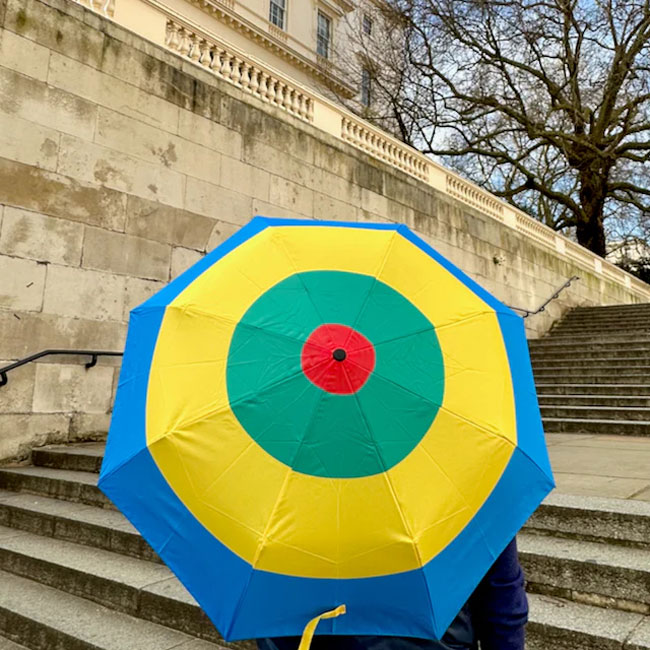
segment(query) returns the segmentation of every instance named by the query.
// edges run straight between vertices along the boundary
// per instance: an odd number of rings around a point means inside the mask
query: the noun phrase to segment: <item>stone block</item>
[[[171,273],[170,279],[174,279],[190,267],[196,262],[203,257],[203,254],[191,249],[188,249],[180,247],[176,247],[172,250]]]
[[[40,311],[43,303],[43,295],[45,283],[46,271],[45,265],[29,260],[5,256],[0,256],[0,304],[0,308],[15,311]]]
[[[62,55],[51,53],[48,83],[55,87],[77,95],[89,101],[114,110],[170,132],[175,132],[177,128],[179,110],[177,106],[141,90],[134,85],[116,78]]]
[[[23,208],[48,215],[86,223],[116,230],[124,230],[126,197],[122,194],[106,188],[80,183],[66,177],[19,163],[0,158],[0,203]]]
[[[27,77],[7,68],[0,68],[0,111],[43,126],[86,139],[93,139],[96,117],[96,106],[72,94],[50,86],[40,81]]]
[[[70,420],[70,429],[68,439],[69,441],[94,439],[103,440],[109,428],[111,415],[108,413],[86,413],[78,412],[72,414]]]
[[[314,193],[314,218],[320,220],[357,221],[358,211],[356,207],[350,204],[331,197],[324,194]]]
[[[0,460],[27,458],[33,446],[40,446],[48,443],[63,442],[67,440],[69,427],[69,417],[62,414],[4,414],[0,419]]]
[[[31,410],[34,387],[35,364],[26,364],[7,373],[8,384],[0,388],[0,413],[29,413]],[[7,365],[16,359],[12,360],[0,360],[0,367]]]
[[[33,412],[40,413],[73,412],[80,411],[91,413],[107,413],[110,406],[114,367],[98,365],[87,370],[82,363],[76,364],[64,364],[38,363],[36,369],[35,382],[33,398]]]
[[[86,227],[83,251],[83,258],[82,265],[86,268],[150,279],[167,280],[169,276],[170,258],[170,246],[150,240],[96,228]]]
[[[317,170],[321,172],[313,177],[313,182],[308,186],[316,192],[325,194],[356,207],[361,207],[361,188],[352,182],[338,176],[325,170]]]
[[[155,281],[136,278],[127,277],[125,283],[125,294],[123,320],[128,320],[130,311],[144,302],[154,294],[165,286],[164,282]]]
[[[160,165],[150,164],[136,158],[111,149],[94,144],[81,139],[65,135],[61,140],[58,168],[59,173],[88,183],[101,185],[119,191],[137,195],[146,199],[160,201],[181,208],[185,182],[185,177]]]
[[[369,213],[377,215],[381,217],[388,217],[389,213],[389,202],[387,198],[381,194],[362,188],[361,205],[362,209]]]
[[[307,162],[257,140],[250,140],[244,139],[244,146],[242,160],[251,165],[265,170],[271,173],[306,187],[313,187],[314,179],[317,168]]]
[[[252,200],[250,196],[240,194],[207,182],[192,178],[187,178],[185,202],[184,206],[186,210],[208,216],[214,219],[242,225],[248,222],[252,216]]]
[[[232,158],[240,159],[242,150],[242,138],[240,133],[224,126],[215,121],[203,117],[193,112],[179,109],[178,133],[180,137],[202,145]]]
[[[0,338],[3,357],[11,359],[18,359],[44,349],[56,348],[98,349],[122,351],[126,335],[126,324],[120,321],[100,321],[83,318],[67,318],[59,315],[33,312],[18,313],[0,310]]]
[[[314,210],[314,194],[312,190],[277,176],[272,176],[271,179],[269,199],[270,203],[283,207],[307,217],[312,217]]]
[[[28,39],[23,38],[5,28],[0,39],[0,61],[2,66],[41,81],[46,81],[50,55],[50,50]]]
[[[41,261],[56,263],[65,265],[76,266],[80,265],[84,225],[62,219],[49,217],[38,213],[14,208],[6,207],[2,230],[0,232],[0,253]]]
[[[266,201],[269,199],[270,185],[270,174],[266,171],[259,168],[242,162],[233,158],[223,156],[221,163],[221,174],[219,185],[232,191]]]
[[[213,250],[218,246],[225,241],[232,235],[239,230],[239,226],[230,223],[217,221],[214,226],[206,247],[206,252],[209,252]],[[257,214],[254,210],[253,212],[253,217]]]
[[[121,321],[124,309],[125,287],[125,277],[77,268],[55,266],[51,266],[48,272],[43,311],[50,314],[57,314],[62,316],[101,320],[112,320]]]
[[[0,157],[6,158],[52,171],[56,170],[58,153],[59,133],[55,131],[0,111]]]
[[[97,132],[95,138],[95,142],[106,147],[144,160],[155,165],[162,166],[177,172],[215,183],[219,180],[221,161],[221,154],[206,146],[207,140],[203,145],[187,140],[166,132],[159,127],[154,127],[120,113],[99,107],[98,111]]]
[[[126,232],[139,237],[198,250],[205,250],[209,238],[214,227],[214,220],[208,217],[130,195],[127,201],[127,219]]]
[[[303,219],[308,218],[304,214],[292,211],[288,208],[284,207],[278,205],[257,200],[253,200],[253,216],[260,216],[282,218]]]
[[[7,8],[5,22],[5,28],[56,52],[59,52],[93,67],[97,67],[102,59],[104,36],[100,30],[88,29],[76,18],[36,0],[7,0]]]

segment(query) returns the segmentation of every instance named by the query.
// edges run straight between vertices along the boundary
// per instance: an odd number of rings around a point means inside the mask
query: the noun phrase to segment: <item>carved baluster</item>
[[[301,115],[301,94],[296,89],[293,94],[292,112],[297,115]]]
[[[268,90],[267,95],[269,103],[275,103],[276,97],[276,91],[275,89],[277,81],[272,77],[268,76],[267,86]]]
[[[230,56],[228,52],[224,51],[222,54],[222,64],[220,72],[221,76],[225,79],[229,80],[231,73],[231,67]]]
[[[250,65],[249,69],[250,75],[250,90],[252,94],[257,95],[260,87],[260,71],[256,68]]]
[[[268,96],[269,90],[268,85],[268,81],[269,77],[266,73],[260,72],[260,80],[259,93],[263,101],[267,102],[269,101]]]
[[[312,122],[314,121],[314,103],[313,99],[309,98],[307,101],[308,105],[308,114],[307,116],[309,121]]]
[[[293,102],[293,96],[296,92],[296,91],[287,86],[286,88],[285,86],[284,106],[286,110],[290,112],[292,110]]]
[[[247,62],[243,62],[242,66],[241,85],[244,90],[248,90],[250,86],[251,82],[249,71],[251,70],[251,66]]]
[[[167,47],[168,47],[174,51],[178,51],[180,43],[179,33],[180,29],[178,25],[175,24],[170,21],[167,26],[168,28],[166,42]]]
[[[183,28],[181,28],[180,33],[180,42],[179,46],[178,51],[182,56],[187,57],[191,49],[191,42],[189,33]]]
[[[242,61],[239,57],[234,57],[234,62],[232,66],[232,69],[230,77],[231,81],[236,85],[240,85],[239,84],[241,77],[241,73],[240,68]]]
[[[212,58],[210,66],[211,70],[217,74],[220,74],[221,62],[220,56],[222,51],[221,48],[214,46],[212,53]]]
[[[201,56],[198,62],[205,67],[210,67],[211,63],[211,46],[205,39],[202,43],[202,47]]]
[[[284,91],[286,86],[279,81],[278,81],[275,88],[276,92],[275,99],[275,103],[282,108],[284,100]]]
[[[201,56],[201,39],[194,33],[191,40],[191,50],[189,54],[189,58],[194,62],[198,62]]]

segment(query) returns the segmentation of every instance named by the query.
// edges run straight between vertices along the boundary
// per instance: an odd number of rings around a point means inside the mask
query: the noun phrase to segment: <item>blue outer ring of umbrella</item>
[[[318,634],[386,634],[439,639],[486,570],[507,545],[553,486],[522,318],[506,307],[404,226],[391,224],[361,224],[257,217],[160,292],[132,312],[121,377],[140,377],[121,386],[121,397],[112,416],[111,429],[130,431],[130,436],[110,436],[98,484],[168,564],[198,601],[226,640],[300,634],[307,619],[344,602],[353,617],[345,616],[320,622]],[[327,226],[395,230],[430,256],[496,311],[509,361],[515,398],[518,445],[497,485],[473,519],[447,547],[421,569],[385,576],[354,579],[300,578],[256,570],[220,542],[191,514],[163,477],[146,446],[145,418],[148,377],[158,334],[167,305],[197,277],[232,250],[266,228],[276,226]],[[264,607],[247,607],[243,599],[218,591],[218,583],[241,585],[247,601],[264,603]],[[192,538],[191,563],[195,570],[189,571],[188,549],[176,530]],[[461,566],[477,580],[460,580],[453,566]],[[521,498],[520,482],[531,484],[531,474],[536,473],[536,484]],[[125,485],[147,486],[136,494]],[[386,602],[386,594],[391,594],[392,602]],[[438,603],[433,613],[431,603]]]

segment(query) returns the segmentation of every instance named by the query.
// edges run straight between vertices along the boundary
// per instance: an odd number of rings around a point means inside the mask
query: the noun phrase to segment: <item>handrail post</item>
[[[98,359],[98,355],[96,354],[91,354],[91,361],[85,364],[85,369],[89,369],[93,367],[97,364]]]
[[[8,383],[8,379],[7,374],[6,372],[0,372],[0,387],[5,385]]]

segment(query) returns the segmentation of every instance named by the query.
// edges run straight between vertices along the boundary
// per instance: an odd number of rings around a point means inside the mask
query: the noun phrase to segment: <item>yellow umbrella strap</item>
[[[333,618],[346,613],[346,605],[341,605],[334,609],[324,613],[310,620],[305,627],[298,650],[309,650],[315,630],[320,620],[324,619]]]

